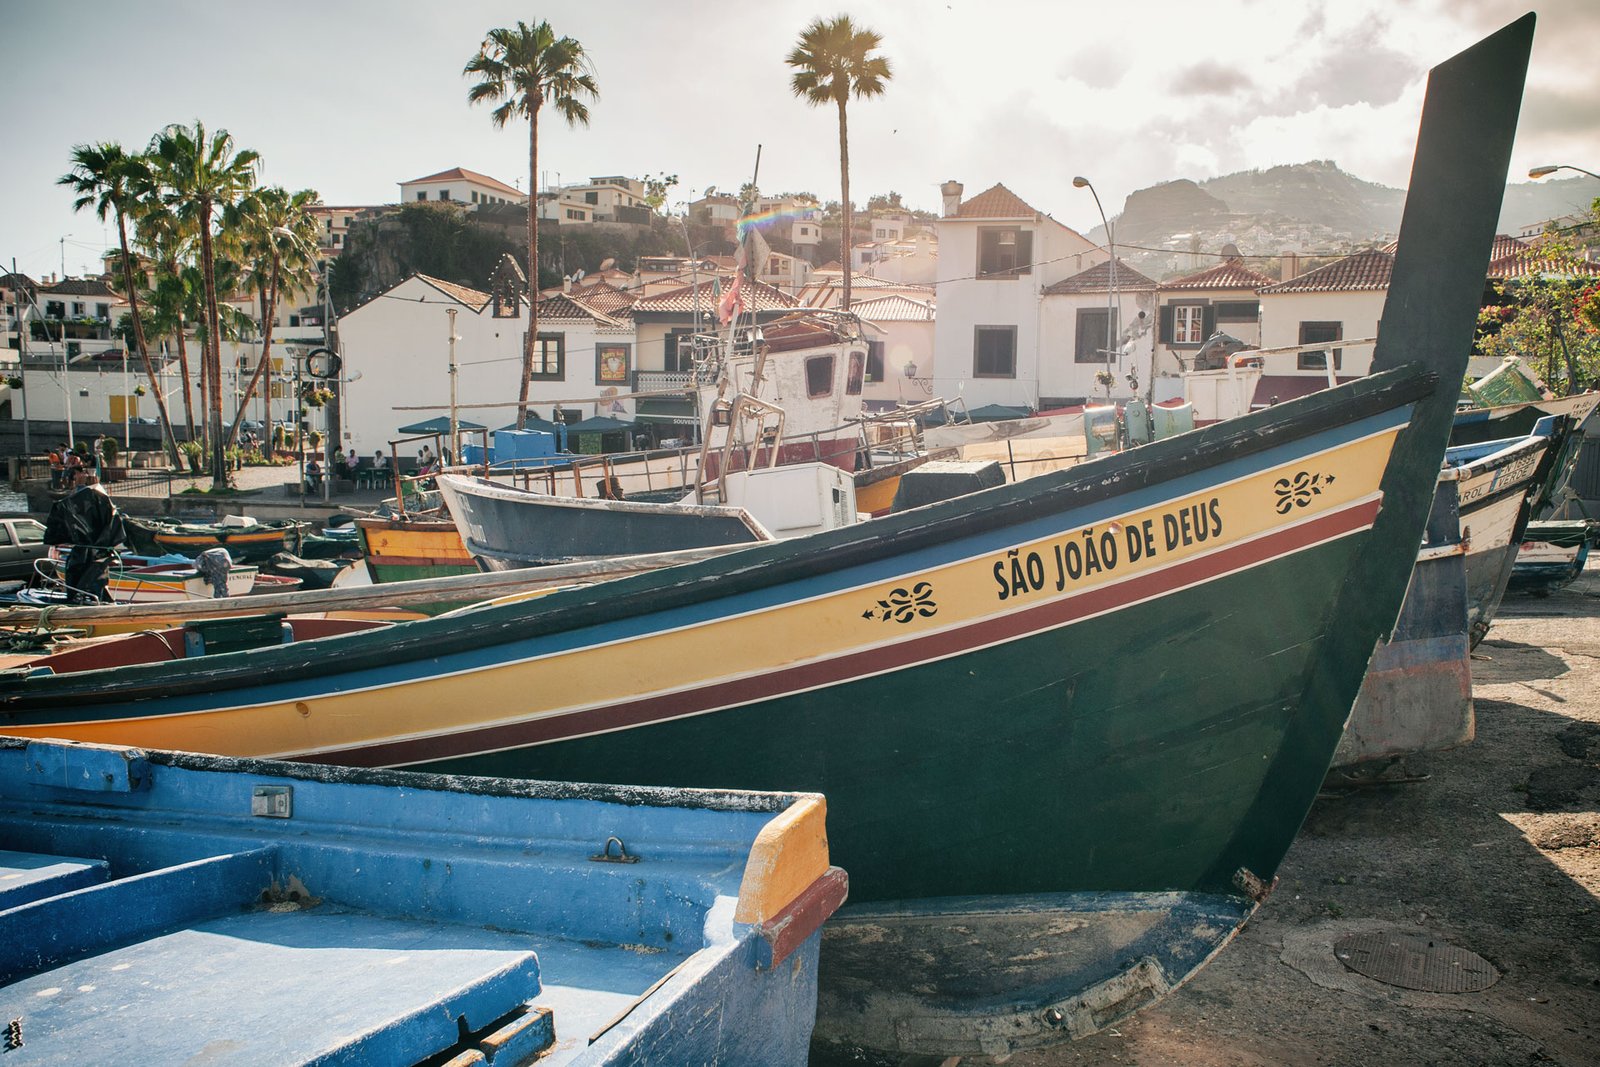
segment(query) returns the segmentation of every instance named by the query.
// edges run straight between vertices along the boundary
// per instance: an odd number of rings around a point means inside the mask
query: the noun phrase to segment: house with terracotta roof
[[[1276,284],[1276,280],[1247,266],[1230,245],[1219,262],[1203,270],[1160,282],[1158,320],[1155,354],[1157,376],[1172,379],[1193,368],[1194,356],[1204,342],[1219,330],[1255,348],[1261,345],[1261,305],[1257,290]]]
[[[933,366],[923,373],[932,378],[932,392],[950,399],[962,394],[969,408],[993,404],[1038,409],[1045,363],[1072,364],[1073,356],[1065,336],[1056,336],[1057,349],[1046,350],[1042,327],[1045,289],[1108,260],[1104,249],[1030,205],[1001,183],[963,201],[963,184],[951,180],[942,186],[943,210],[938,223],[938,312]]]
[[[528,198],[526,193],[493,177],[459,167],[400,183],[401,203],[424,202],[446,202],[464,205],[469,208],[479,204],[524,204]]]
[[[642,180],[622,176],[592,177],[588,183],[577,183],[540,191],[538,212],[541,219],[553,220],[564,226],[604,223],[648,226],[653,213],[645,200],[646,187]]]
[[[629,311],[636,330],[637,373],[634,381],[639,392],[662,392],[687,389],[693,363],[692,338],[698,332],[715,331],[717,303],[731,281],[729,276],[701,274],[697,284],[691,283],[660,290],[661,282],[647,288]],[[693,400],[687,397],[657,396],[638,399],[635,420],[650,424],[656,438],[692,436],[687,430],[698,422]],[[741,286],[745,309],[760,323],[775,320],[798,306],[794,296],[759,281]]]
[[[1040,314],[1039,409],[1049,409],[1077,405],[1113,397],[1143,395],[1150,380],[1157,287],[1154,281],[1119,259],[1113,276],[1111,261],[1100,263],[1044,288]],[[1108,373],[1113,377],[1108,385],[1101,376]]]
[[[1327,385],[1329,369],[1340,379],[1363,376],[1369,373],[1373,351],[1372,344],[1344,347],[1335,342],[1376,337],[1395,256],[1378,248],[1356,253],[1284,281],[1259,288],[1262,349],[1328,344],[1327,348],[1263,355],[1263,389],[1276,389],[1277,399],[1284,400]],[[1291,380],[1281,383],[1267,381],[1279,377]]]
[[[493,428],[515,422],[524,339],[529,321],[525,282],[514,260],[503,275],[498,268],[488,293],[417,273],[342,315],[339,325],[347,379],[342,413],[345,447],[366,456],[388,444],[402,425],[447,413],[450,394],[450,310],[455,309],[457,393],[461,417]],[[632,404],[620,395],[632,391],[635,351],[633,326],[626,306],[604,313],[574,295],[560,293],[540,300],[538,348],[528,394],[539,416],[575,422],[596,414],[629,418]]]

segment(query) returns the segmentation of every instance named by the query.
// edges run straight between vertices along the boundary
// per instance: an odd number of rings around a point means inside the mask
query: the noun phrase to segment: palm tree
[[[186,440],[196,440],[192,385],[186,342],[186,309],[190,302],[185,287],[183,265],[192,244],[192,235],[166,203],[152,171],[147,167],[138,188],[135,247],[152,261],[155,268],[151,287],[142,294],[151,307],[152,335],[171,338],[179,364],[182,400],[186,426]]]
[[[869,54],[883,43],[879,33],[855,26],[846,14],[830,20],[818,18],[805,29],[785,62],[796,69],[790,84],[795,95],[818,107],[833,102],[838,112],[843,222],[842,245],[843,272],[843,307],[847,312],[851,305],[852,213],[849,186],[849,166],[846,101],[852,94],[858,98],[881,95],[892,75],[888,59]]]
[[[540,108],[548,101],[572,127],[588,124],[589,112],[580,95],[597,101],[599,93],[584,46],[571,37],[557,37],[546,21],[530,26],[518,20],[516,27],[490,30],[476,55],[466,65],[462,74],[481,79],[469,89],[468,103],[501,102],[490,114],[495,125],[502,128],[515,117],[526,117],[530,124],[529,159],[529,191],[527,229],[529,296],[529,327],[525,340],[517,422],[520,429],[525,423],[537,336],[538,266],[538,124]]]
[[[137,189],[148,174],[148,165],[142,157],[128,155],[116,142],[103,142],[98,144],[74,146],[72,171],[58,179],[58,184],[71,187],[75,195],[74,210],[80,211],[91,206],[102,221],[114,213],[118,233],[124,290],[130,303],[133,340],[148,378],[171,459],[175,466],[180,462],[180,456],[163,393],[146,343],[139,301],[139,288],[135,284],[126,221],[137,208]]]
[[[177,215],[197,228],[201,243],[200,264],[204,288],[205,360],[203,377],[211,383],[208,407],[208,437],[211,449],[213,489],[226,488],[228,476],[221,431],[220,354],[220,332],[212,225],[215,210],[229,205],[254,185],[258,154],[250,150],[236,150],[231,134],[222,129],[208,135],[203,123],[196,121],[192,128],[170,124],[153,140],[150,151],[155,173]]]
[[[257,191],[241,199],[227,217],[246,259],[246,284],[257,291],[260,304],[262,339],[261,356],[244,391],[225,444],[231,445],[236,437],[247,406],[270,363],[273,322],[281,293],[308,288],[315,280],[317,226],[308,209],[319,200],[315,191],[307,189],[291,194],[281,186],[271,186]],[[270,375],[264,389],[266,400],[265,427],[272,427]]]

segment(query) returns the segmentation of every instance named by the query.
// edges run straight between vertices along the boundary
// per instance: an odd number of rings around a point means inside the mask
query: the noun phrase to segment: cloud
[[[1194,95],[1230,96],[1246,90],[1255,90],[1255,85],[1248,75],[1236,65],[1208,58],[1175,73],[1169,84],[1172,91]]]
[[[1095,89],[1113,89],[1122,82],[1129,68],[1128,59],[1104,48],[1081,49],[1065,59],[1057,68],[1057,76],[1063,80],[1073,80]]]

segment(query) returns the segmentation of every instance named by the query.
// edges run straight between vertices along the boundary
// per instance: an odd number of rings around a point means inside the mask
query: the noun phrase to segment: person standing
[[[48,454],[50,467],[50,486],[51,490],[61,489],[65,480],[65,455],[68,449],[64,442],[51,449]]]

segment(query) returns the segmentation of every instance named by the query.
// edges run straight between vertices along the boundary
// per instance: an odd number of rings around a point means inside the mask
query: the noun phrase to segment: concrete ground
[[[1404,769],[1420,781],[1333,792],[1318,801],[1284,864],[1276,890],[1237,940],[1182,990],[1130,1021],[1078,1044],[1012,1058],[1017,1067],[1063,1067],[1070,1064],[1131,1064],[1152,1067],[1256,1067],[1309,1064],[1600,1065],[1600,562],[1593,562],[1576,584],[1547,598],[1509,597],[1473,660],[1477,739],[1459,750],[1410,759]],[[1490,962],[1501,977],[1482,992],[1443,994],[1404,989],[1354,973],[1337,958],[1332,945],[1349,934],[1367,932],[1422,934],[1436,945],[1469,950]]]

